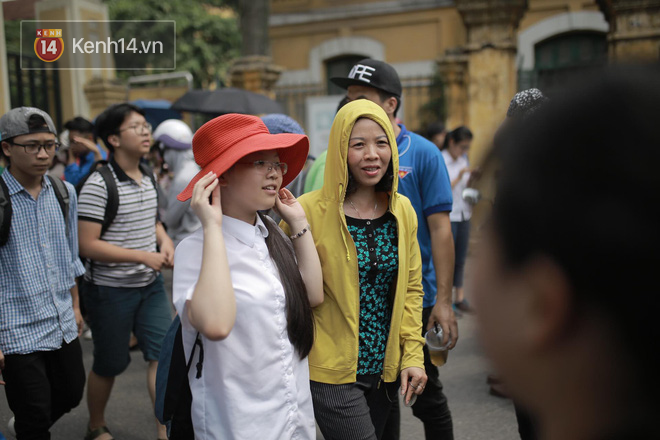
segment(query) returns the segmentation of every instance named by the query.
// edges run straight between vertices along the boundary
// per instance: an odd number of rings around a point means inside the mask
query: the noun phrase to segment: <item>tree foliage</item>
[[[6,48],[7,52],[12,53],[20,53],[20,20],[7,20],[4,22],[5,32]]]
[[[236,15],[230,9],[231,1],[217,0],[190,1],[185,0],[104,0],[108,6],[111,20],[174,20],[176,24],[176,71],[188,71],[192,73],[196,87],[206,88],[215,82],[222,82],[230,62],[240,55],[241,39]],[[153,40],[153,35],[161,34],[137,22],[127,22],[112,25],[113,40],[125,37],[127,41],[136,36],[144,41]],[[138,54],[123,54],[129,57],[141,57],[135,64],[148,66],[142,71],[118,71],[119,76],[128,76],[160,72],[149,72],[150,68],[158,67],[164,61],[162,57]]]
[[[447,106],[445,94],[445,83],[444,79],[440,73],[436,71],[429,86],[429,98],[428,102],[420,107],[418,111],[418,115],[421,123],[420,129],[422,129],[430,123],[437,121],[445,121],[447,117]]]

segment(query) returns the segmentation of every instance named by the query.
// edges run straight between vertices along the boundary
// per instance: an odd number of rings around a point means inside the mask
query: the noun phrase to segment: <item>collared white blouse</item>
[[[452,189],[452,193],[453,201],[452,210],[450,214],[450,221],[455,222],[470,220],[472,215],[472,206],[462,199],[462,192],[467,186],[470,176],[470,172],[465,172],[460,180]],[[443,149],[442,153],[447,169],[450,181],[456,179],[462,169],[469,167],[469,162],[466,155],[462,155],[454,161],[447,149]]]
[[[309,381],[308,359],[301,360],[288,338],[285,295],[275,263],[270,258],[265,240],[269,233],[259,217],[255,226],[224,215],[222,227],[236,300],[237,313],[235,324],[229,336],[221,341],[211,341],[203,337],[204,352],[203,373],[200,379],[195,378],[198,349],[189,376],[193,398],[192,415],[196,440],[254,439],[264,440],[299,439],[313,439],[316,435]],[[184,347],[188,359],[197,331],[191,326],[185,311],[186,300],[191,300],[201,267],[204,231],[200,228],[182,241],[176,248],[173,287],[175,307],[182,320]]]

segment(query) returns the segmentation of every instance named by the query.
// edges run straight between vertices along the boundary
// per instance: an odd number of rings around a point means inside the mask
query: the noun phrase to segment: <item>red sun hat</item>
[[[177,197],[178,201],[185,201],[191,198],[193,188],[197,181],[211,171],[220,176],[232,167],[240,159],[252,153],[260,151],[278,150],[279,160],[288,165],[288,172],[283,177],[282,187],[288,185],[301,171],[305,164],[309,149],[309,139],[304,135],[284,133],[280,134],[271,134],[260,118],[255,116],[240,114],[227,114],[218,117],[208,122],[198,129],[192,140],[192,147],[196,163],[201,167],[200,171]]]

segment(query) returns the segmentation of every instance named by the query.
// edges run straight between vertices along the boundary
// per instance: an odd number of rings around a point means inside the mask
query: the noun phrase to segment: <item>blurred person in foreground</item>
[[[660,202],[660,174],[655,170],[660,159],[660,133],[656,127],[660,112],[660,71],[656,68],[600,71],[587,82],[568,87],[522,123],[511,121],[497,134],[500,140],[485,167],[497,166],[496,204],[482,231],[481,248],[475,259],[474,295],[484,346],[513,397],[537,416],[542,439],[660,439],[660,429],[654,419],[659,409],[657,372],[660,364],[651,353],[659,337],[656,321],[660,306],[655,290],[657,264],[652,257],[660,245],[655,208]],[[635,154],[623,154],[623,145],[635,145]],[[630,302],[624,294],[628,293],[636,299]]]

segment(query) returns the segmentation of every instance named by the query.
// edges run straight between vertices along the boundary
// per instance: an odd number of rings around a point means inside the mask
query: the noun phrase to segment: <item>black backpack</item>
[[[0,246],[4,246],[9,239],[12,215],[13,211],[8,188],[4,180],[0,175]],[[69,193],[64,183],[61,179],[46,175],[53,187],[62,212],[66,228],[66,234],[69,235],[69,229],[68,220],[70,200]]]
[[[169,440],[188,440],[194,438],[194,432],[191,413],[192,397],[188,376],[195,354],[197,346],[199,346],[199,357],[196,366],[196,379],[201,378],[204,358],[203,342],[198,331],[189,359],[186,362],[182,338],[182,326],[178,314],[174,319],[162,343],[157,370],[156,383],[155,414],[160,423],[167,426]]]
[[[89,172],[76,184],[76,192],[79,195],[84,185],[93,172],[98,171],[103,179],[107,189],[107,203],[105,209],[104,219],[102,223],[101,236],[105,233],[114,220],[117,214],[119,202],[119,196],[116,182],[107,160],[100,160],[92,164]],[[155,179],[153,171],[149,166],[140,161],[140,170],[150,178],[155,190],[159,195],[158,185]]]

